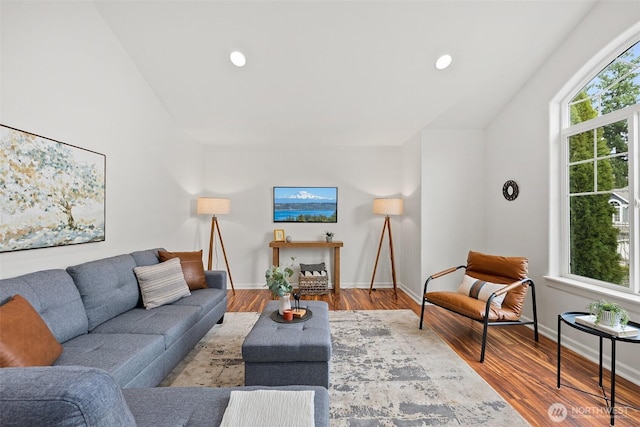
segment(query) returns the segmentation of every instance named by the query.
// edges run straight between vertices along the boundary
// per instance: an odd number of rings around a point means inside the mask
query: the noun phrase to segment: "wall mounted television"
[[[273,223],[337,223],[338,187],[282,187],[278,186],[273,188]]]

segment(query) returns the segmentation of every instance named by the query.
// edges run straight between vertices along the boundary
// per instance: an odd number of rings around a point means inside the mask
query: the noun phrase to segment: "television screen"
[[[288,222],[325,223],[337,223],[337,187],[274,187],[273,192],[273,221],[276,223]]]

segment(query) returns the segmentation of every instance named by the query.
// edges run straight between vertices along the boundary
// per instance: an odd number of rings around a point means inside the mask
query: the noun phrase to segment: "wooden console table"
[[[293,242],[279,241],[271,241],[268,246],[272,248],[273,253],[272,260],[273,265],[279,265],[279,252],[281,248],[324,248],[333,249],[334,256],[333,267],[333,278],[332,280],[335,294],[340,294],[340,248],[343,247],[343,242],[339,241],[328,242],[322,241],[297,241]]]

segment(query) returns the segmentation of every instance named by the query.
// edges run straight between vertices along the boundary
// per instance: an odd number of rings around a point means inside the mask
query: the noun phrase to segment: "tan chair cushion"
[[[483,321],[486,309],[486,302],[455,292],[440,291],[428,292],[425,296],[429,302],[476,320]],[[491,303],[489,314],[489,321],[515,321],[519,320],[519,314],[514,312],[503,305],[501,308]]]
[[[39,314],[22,295],[15,295],[0,307],[0,367],[15,367],[50,366],[62,355],[63,349]]]
[[[484,254],[479,252],[469,251],[468,257],[466,274],[475,278],[495,283],[510,284],[528,278],[528,259],[525,257],[508,257]],[[515,313],[517,316],[516,320],[520,318],[525,302],[528,285],[524,285],[508,292],[502,304],[502,309]]]
[[[173,258],[179,258],[185,279],[190,290],[203,289],[208,287],[206,282],[202,258],[202,250],[198,251],[190,252],[176,252],[160,251],[158,252],[160,261],[163,262]]]
[[[467,274],[480,279],[496,283],[512,283],[527,278],[528,274],[528,259],[524,257],[507,257],[484,254],[479,252],[469,251],[467,262]]]

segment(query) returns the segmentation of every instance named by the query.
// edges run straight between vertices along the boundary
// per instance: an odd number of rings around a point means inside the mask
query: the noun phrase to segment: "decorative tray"
[[[274,310],[276,311],[272,312],[270,316],[273,321],[280,323],[298,323],[303,322],[311,318],[313,314],[311,310],[307,308],[304,309],[306,309],[306,313],[301,317],[296,317],[294,316],[293,320],[286,320],[279,314],[279,310]]]

